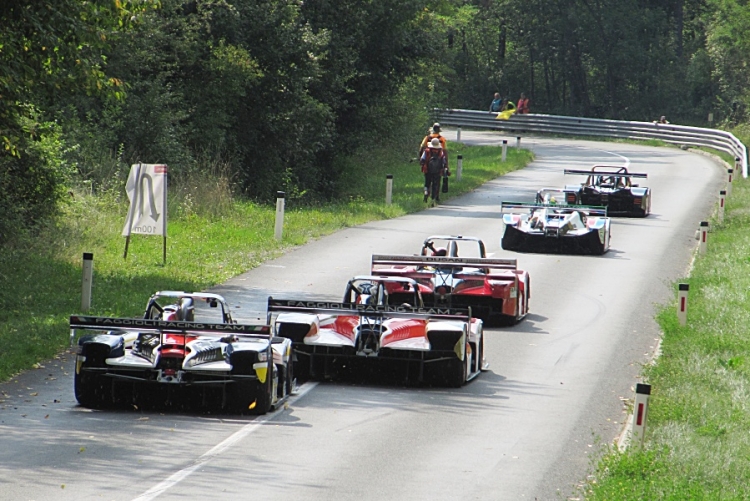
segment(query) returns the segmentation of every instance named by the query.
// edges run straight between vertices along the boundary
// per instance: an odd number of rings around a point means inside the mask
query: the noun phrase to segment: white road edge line
[[[616,156],[622,158],[625,162],[624,168],[629,168],[630,166],[630,159],[627,157],[623,155],[609,151],[605,150],[597,150],[614,156]]]
[[[186,478],[196,470],[214,458],[220,455],[232,446],[256,430],[261,426],[271,421],[283,413],[276,411],[260,419],[254,420],[196,459],[188,466],[176,472],[163,481],[142,494],[133,499],[132,501],[149,501],[154,499]],[[291,404],[304,396],[316,386],[317,382],[308,382],[299,387],[296,392],[287,402]]]

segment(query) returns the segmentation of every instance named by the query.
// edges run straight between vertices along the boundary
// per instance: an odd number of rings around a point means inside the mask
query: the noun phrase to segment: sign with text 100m
[[[127,218],[122,234],[124,237],[132,234],[153,235],[167,235],[167,166],[162,164],[134,164],[131,168],[126,187],[127,194],[130,202]]]

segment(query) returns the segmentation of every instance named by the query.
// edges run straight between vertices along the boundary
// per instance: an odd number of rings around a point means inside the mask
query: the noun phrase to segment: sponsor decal
[[[179,330],[213,331],[226,332],[251,333],[270,333],[270,326],[264,325],[251,325],[195,322],[175,321],[166,321],[145,319],[106,317],[70,316],[70,325],[79,326],[99,327],[111,329],[120,328],[124,329],[145,328],[168,330],[172,329]]]
[[[429,308],[420,308],[403,305],[373,305],[318,301],[280,300],[269,301],[269,307],[314,309],[325,310],[341,310],[350,312],[353,314],[376,314],[399,313],[422,315],[466,315],[467,311],[447,308],[441,308],[437,307]]]

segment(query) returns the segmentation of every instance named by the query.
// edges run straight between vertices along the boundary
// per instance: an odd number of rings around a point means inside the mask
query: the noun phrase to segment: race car
[[[338,302],[303,299],[268,299],[268,323],[274,326],[276,335],[291,340],[296,358],[295,370],[301,377],[318,378],[335,377],[335,368],[344,365],[383,364],[391,361],[404,382],[440,384],[457,387],[474,378],[486,367],[483,357],[483,325],[481,320],[471,317],[470,311],[443,307],[424,307],[417,283],[412,279],[396,277],[356,276],[348,282],[343,300]]]
[[[288,339],[272,337],[270,325],[245,325],[234,322],[225,299],[218,294],[161,290],[150,297],[143,318],[123,318],[74,315],[70,317],[71,345],[76,341],[75,397],[82,406],[98,409],[118,405],[138,405],[145,401],[200,403],[202,407],[217,408],[239,413],[263,414],[286,399],[294,387],[291,343]]]
[[[516,323],[525,317],[529,310],[530,278],[526,271],[517,269],[517,260],[487,258],[484,242],[476,237],[435,235],[425,239],[419,255],[372,255],[371,274],[381,276],[399,276],[414,279],[418,284],[425,304],[429,306],[471,308],[472,314],[487,323],[496,320],[502,323]]]
[[[570,204],[593,206],[606,206],[608,216],[645,217],[650,213],[651,203],[651,188],[643,187],[631,183],[633,178],[647,178],[647,174],[628,172],[627,168],[622,166],[596,165],[590,170],[564,170],[565,175],[587,175],[586,182],[565,186],[565,201]],[[541,198],[543,194],[537,196],[537,202],[542,202]]]
[[[564,204],[558,204],[554,195],[564,196],[563,190],[545,190],[544,203],[502,202],[503,222],[505,227],[500,246],[506,250],[536,253],[598,255],[606,253],[610,246],[611,222],[605,207],[598,207]]]

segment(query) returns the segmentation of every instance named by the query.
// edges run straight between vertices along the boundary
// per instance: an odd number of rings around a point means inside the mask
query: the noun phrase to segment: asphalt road
[[[531,274],[531,314],[515,327],[486,329],[486,353],[491,369],[460,389],[416,388],[356,382],[305,383],[285,408],[259,418],[177,412],[91,411],[77,406],[72,391],[72,356],[65,355],[0,385],[0,500],[133,500],[353,499],[362,500],[555,500],[578,496],[576,489],[590,473],[593,458],[623,431],[626,399],[631,399],[642,365],[650,361],[658,347],[659,330],[653,319],[656,308],[674,298],[673,281],[686,275],[696,243],[694,232],[714,207],[725,178],[724,170],[705,157],[671,148],[652,148],[625,144],[524,138],[522,144],[536,152],[537,160],[526,169],[502,177],[465,196],[417,214],[351,228],[310,243],[213,289],[227,297],[240,321],[264,318],[267,295],[339,298],[348,277],[368,272],[371,253],[416,253],[428,234],[460,234],[481,237],[494,257],[513,257]],[[559,187],[576,179],[562,174],[563,168],[589,168],[593,163],[627,163],[632,171],[649,173],[640,184],[653,188],[652,215],[645,219],[616,219],[612,225],[612,249],[603,257],[558,256],[509,253],[500,249],[500,200],[530,200],[540,187]],[[504,137],[496,133],[462,132],[465,141],[497,145]]]

